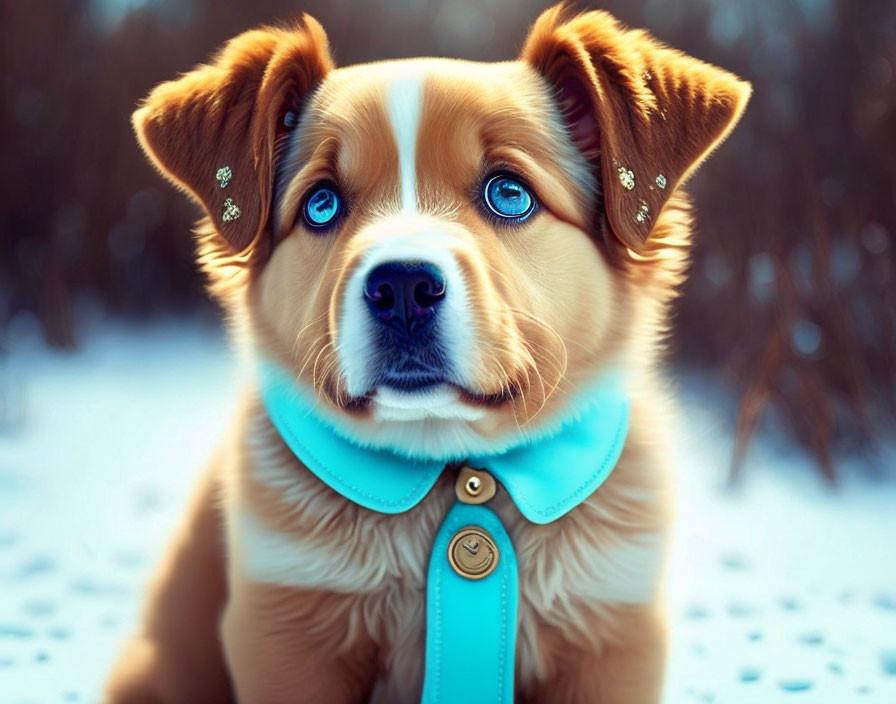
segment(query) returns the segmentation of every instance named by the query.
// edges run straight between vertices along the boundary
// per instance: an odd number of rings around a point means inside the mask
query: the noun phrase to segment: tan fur
[[[555,8],[537,20],[519,62],[486,64],[430,59],[331,69],[324,35],[313,19],[297,30],[257,30],[234,39],[214,63],[154,91],[134,117],[141,143],[164,173],[198,198],[211,216],[200,226],[200,259],[247,355],[273,358],[320,397],[322,414],[362,438],[381,432],[368,410],[348,395],[338,357],[346,284],[368,251],[397,234],[435,230],[457,261],[467,288],[473,335],[468,403],[488,409],[463,432],[486,444],[540,431],[567,413],[581,387],[606,370],[623,376],[633,401],[631,429],[620,463],[605,484],[583,504],[551,525],[534,525],[523,519],[502,488],[490,504],[506,526],[518,553],[520,585],[516,690],[520,702],[592,702],[646,704],[659,701],[663,667],[662,566],[670,517],[666,469],[670,414],[656,366],[668,305],[685,273],[691,220],[680,182],[730,130],[746,103],[748,87],[728,74],[662,47],[643,33],[626,31],[602,12],[564,20]],[[283,444],[253,391],[243,404],[231,441],[220,451],[184,529],[152,591],[144,624],[110,680],[108,703],[237,701],[248,704],[315,702],[415,702],[422,687],[425,575],[433,538],[455,495],[450,470],[415,509],[393,516],[365,510],[336,494],[313,476]],[[398,151],[386,107],[391,80],[412,70],[425,75],[423,109],[416,137],[417,213],[401,213]],[[528,222],[512,228],[494,226],[471,201],[471,189],[494,168],[512,169],[532,187],[543,207]],[[225,142],[235,169],[234,190],[249,205],[237,228],[218,219],[214,172],[222,156],[204,138],[210,120],[227,131],[235,118],[244,126]],[[324,177],[338,182],[352,205],[338,228],[324,236],[296,223],[306,189]],[[275,126],[284,109],[293,109],[304,98],[301,128],[288,153],[281,153]],[[220,108],[228,71],[240,77],[240,107]],[[614,164],[621,159],[642,180],[633,192],[621,187]],[[643,229],[633,216],[642,198],[651,218]],[[195,142],[198,155],[177,154],[178,145]],[[667,175],[667,189],[649,185],[659,172]],[[276,212],[264,210],[277,187]]]

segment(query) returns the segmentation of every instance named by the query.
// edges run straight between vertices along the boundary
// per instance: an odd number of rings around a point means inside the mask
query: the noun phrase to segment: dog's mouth
[[[406,356],[400,356],[392,360],[377,376],[377,382],[374,387],[380,386],[411,394],[429,389],[438,385],[450,383],[449,376],[440,360],[429,360]]]
[[[413,388],[387,383],[377,386],[360,396],[351,396],[328,394],[335,405],[348,412],[359,413],[367,411],[374,407],[414,408],[419,410],[421,414],[433,417],[446,417],[438,405],[440,401],[450,396],[456,404],[479,409],[498,408],[512,402],[517,394],[513,388],[493,393],[485,393],[477,392],[436,376],[426,377],[426,383],[414,383]]]
[[[327,393],[331,400],[338,408],[350,413],[371,413],[376,420],[421,420],[427,418],[455,418],[463,420],[474,420],[481,417],[487,409],[494,409],[512,403],[517,394],[513,387],[492,393],[476,391],[459,384],[440,373],[415,371],[407,374],[384,374],[375,385],[362,395],[350,396],[343,394]]]
[[[335,405],[349,412],[372,411],[374,417],[383,420],[407,420],[456,417],[468,420],[481,416],[486,408],[495,408],[512,401],[515,394],[511,388],[493,393],[474,390],[458,380],[453,365],[438,344],[393,346],[381,350],[374,361],[366,393],[352,396],[329,394]]]

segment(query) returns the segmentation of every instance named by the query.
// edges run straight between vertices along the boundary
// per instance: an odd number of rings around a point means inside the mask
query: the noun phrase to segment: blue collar
[[[590,496],[611,473],[622,451],[628,429],[629,401],[615,381],[607,380],[584,393],[581,410],[552,434],[533,441],[525,441],[499,454],[456,458],[477,469],[486,469],[502,483],[525,518],[534,523],[549,523],[561,517]],[[315,412],[315,405],[285,372],[274,364],[264,363],[260,368],[261,394],[270,419],[286,443],[303,464],[321,480],[341,495],[366,508],[385,513],[400,513],[410,509],[423,499],[435,483],[445,466],[444,462],[409,459],[388,451],[363,447],[344,436]]]

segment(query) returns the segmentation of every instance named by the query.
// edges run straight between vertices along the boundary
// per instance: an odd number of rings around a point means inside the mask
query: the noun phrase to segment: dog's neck
[[[590,496],[610,474],[622,452],[628,428],[629,402],[616,380],[605,379],[585,392],[575,413],[536,438],[520,438],[516,443],[471,456],[435,460],[406,457],[388,450],[366,446],[323,417],[314,401],[277,365],[265,362],[259,365],[259,388],[268,416],[286,444],[305,466],[335,491],[361,506],[385,513],[400,513],[410,509],[426,496],[446,466],[462,462],[473,468],[485,468],[502,483],[523,515],[534,523],[546,523],[556,520]]]

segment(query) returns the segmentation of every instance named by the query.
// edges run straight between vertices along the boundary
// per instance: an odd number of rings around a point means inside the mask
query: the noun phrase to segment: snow
[[[0,363],[0,396],[7,396],[6,413],[0,413],[0,704],[95,702],[106,669],[137,618],[141,589],[179,513],[194,477],[218,437],[225,431],[238,388],[238,368],[217,327],[193,319],[134,327],[119,322],[97,325],[76,354],[62,354],[21,339]],[[682,377],[687,430],[676,477],[679,513],[668,587],[671,641],[665,703],[716,702],[721,704],[793,702],[894,704],[896,697],[896,482],[857,470],[859,459],[847,460],[844,485],[833,491],[818,480],[809,460],[772,436],[753,444],[741,485],[732,491],[723,485],[731,447],[730,411],[698,378]]]
[[[670,594],[673,636],[667,687],[667,702],[809,702],[837,704],[856,701],[892,704],[896,701],[896,682],[891,665],[896,644],[896,544],[892,541],[896,520],[896,485],[892,480],[868,478],[855,460],[841,463],[846,479],[836,491],[819,481],[810,460],[772,441],[758,442],[747,463],[744,486],[725,491],[722,481],[731,449],[731,430],[713,421],[714,414],[692,396],[685,396],[688,418],[702,433],[691,438],[677,472],[679,519],[671,561]]]

